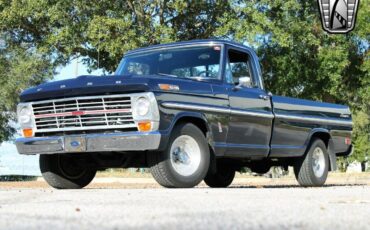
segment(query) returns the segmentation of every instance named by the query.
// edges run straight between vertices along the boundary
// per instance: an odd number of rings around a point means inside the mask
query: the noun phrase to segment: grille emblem
[[[74,116],[80,116],[85,114],[85,112],[83,111],[73,111],[72,114]]]
[[[347,33],[354,29],[357,11],[359,3],[359,0],[318,0],[319,7],[321,15],[322,26],[324,30],[330,33]]]

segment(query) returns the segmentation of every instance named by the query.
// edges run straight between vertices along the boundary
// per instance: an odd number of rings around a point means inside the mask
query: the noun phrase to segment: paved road
[[[0,229],[50,229],[54,230],[65,229],[170,229],[315,229],[370,229],[370,186],[330,186],[322,188],[312,188],[306,189],[294,186],[278,186],[259,188],[246,186],[226,189],[197,188],[193,189],[164,189],[160,188],[138,189],[91,189],[60,191],[47,188],[25,189],[14,188],[0,189]]]

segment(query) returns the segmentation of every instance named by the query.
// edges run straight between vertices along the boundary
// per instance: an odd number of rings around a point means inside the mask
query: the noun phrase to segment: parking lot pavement
[[[213,189],[202,187],[191,189],[169,189],[157,188],[137,189],[91,188],[80,190],[55,190],[48,188],[0,188],[0,229],[50,229],[54,230],[63,229],[149,229],[316,229],[370,229],[370,186],[366,185],[342,186],[338,185],[319,188],[301,188],[295,185],[274,185],[261,187],[255,186],[237,186],[225,189]]]

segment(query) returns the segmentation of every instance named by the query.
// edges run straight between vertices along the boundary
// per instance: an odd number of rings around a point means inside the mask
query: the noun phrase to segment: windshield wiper
[[[175,78],[179,77],[177,75],[162,73],[156,73],[159,75],[173,77],[177,77]]]

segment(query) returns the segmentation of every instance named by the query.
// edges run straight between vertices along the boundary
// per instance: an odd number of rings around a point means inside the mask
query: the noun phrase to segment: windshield
[[[220,79],[219,69],[220,71],[220,58],[221,46],[200,46],[198,47],[187,47],[179,48],[179,47],[132,54],[124,57],[115,73],[117,75],[124,75],[128,74],[139,75],[156,75],[181,78],[210,79]]]

